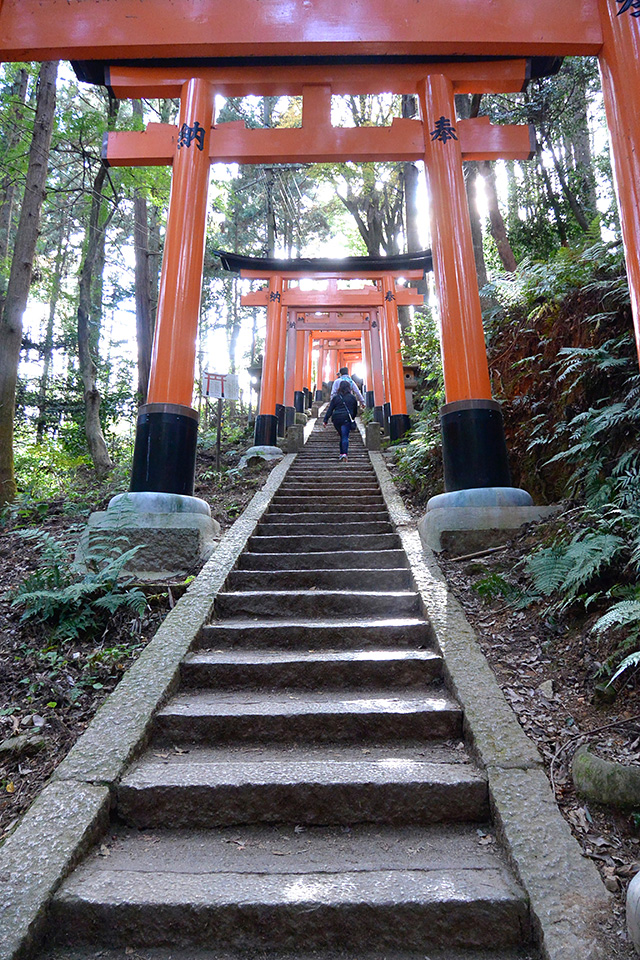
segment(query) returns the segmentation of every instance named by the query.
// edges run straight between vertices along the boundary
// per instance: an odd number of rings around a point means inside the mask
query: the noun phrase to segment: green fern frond
[[[624,600],[613,605],[604,615],[600,617],[592,627],[592,631],[596,633],[601,633],[615,626],[620,626],[632,623],[636,623],[640,625],[640,600]]]
[[[631,667],[635,667],[640,665],[640,651],[635,651],[635,652],[626,657],[620,664],[610,680],[608,685],[613,683],[621,674]]]

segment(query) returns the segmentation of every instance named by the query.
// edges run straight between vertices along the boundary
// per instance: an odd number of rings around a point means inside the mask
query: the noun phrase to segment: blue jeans
[[[340,454],[348,454],[349,440],[349,436],[351,428],[351,421],[346,421],[340,425]]]

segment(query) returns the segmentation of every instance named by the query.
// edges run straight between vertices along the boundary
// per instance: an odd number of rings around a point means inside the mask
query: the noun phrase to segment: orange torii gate
[[[132,67],[112,64],[103,78],[116,97],[181,96],[179,125],[149,124],[145,132],[125,131],[108,134],[105,158],[113,165],[157,165],[173,163],[174,173],[147,403],[139,411],[131,490],[150,490],[167,481],[157,474],[151,452],[170,429],[175,435],[175,449],[182,452],[187,437],[192,444],[195,463],[194,412],[189,406],[195,350],[204,245],[204,199],[208,183],[207,164],[213,160],[243,162],[313,162],[424,158],[429,138],[456,143],[460,202],[469,221],[462,172],[462,159],[529,158],[532,152],[531,128],[517,125],[492,126],[486,117],[442,125],[445,117],[436,118],[434,131],[419,119],[397,119],[388,128],[334,128],[331,123],[331,97],[334,92],[352,88],[351,70],[342,64],[320,69],[306,64],[293,68],[255,67]],[[302,94],[302,126],[282,129],[246,129],[242,123],[215,124],[213,101],[215,91],[241,96],[262,89]],[[446,70],[452,98],[454,90],[522,87],[528,69],[524,61],[499,63],[438,65],[438,71]],[[490,398],[479,299],[477,315],[464,324],[458,311],[448,321],[454,328],[447,350],[447,362],[485,368],[485,385],[473,384]],[[276,444],[277,432],[276,397],[282,397],[283,360],[263,375],[261,408],[256,423],[256,443]],[[287,280],[282,272],[273,276],[268,293],[267,354],[284,357],[285,341],[283,328],[271,342],[269,311],[276,311]],[[416,70],[411,63],[393,68],[388,79],[400,89],[416,89]],[[399,398],[389,419],[391,436],[401,436],[407,429],[406,405]],[[357,83],[369,88],[380,83],[369,66],[357,69]],[[501,414],[491,410],[499,436],[504,449]],[[183,472],[190,459],[182,454],[171,469]],[[457,276],[459,250],[450,251],[452,273]],[[482,460],[496,463],[493,441]],[[391,299],[395,295],[384,279],[381,295]],[[310,379],[311,353],[306,347],[306,382]],[[385,351],[387,383],[395,374]],[[507,482],[508,474],[503,470],[492,479]],[[464,393],[451,395],[452,402],[464,399]],[[467,349],[481,357],[464,357]],[[454,342],[461,357],[454,358]],[[474,262],[472,276],[477,292]],[[506,447],[500,461],[506,464]]]
[[[281,429],[293,422],[296,407],[301,406],[300,375],[304,370],[305,387],[310,388],[311,349],[314,338],[323,332],[335,339],[350,330],[373,331],[382,348],[376,351],[376,366],[381,369],[381,356],[385,358],[385,390],[389,408],[389,426],[391,438],[396,439],[405,433],[409,425],[407,413],[397,309],[399,305],[420,305],[424,298],[413,289],[396,284],[397,279],[420,280],[432,265],[431,255],[428,251],[385,258],[351,257],[333,261],[324,259],[284,260],[262,260],[216,251],[224,267],[239,272],[243,278],[268,280],[268,287],[242,295],[242,306],[266,306],[267,324],[259,412],[256,420],[255,443],[274,444],[277,439],[279,418]],[[325,289],[302,289],[299,283],[302,278],[325,281]],[[362,320],[356,329],[348,314],[375,315],[374,321]],[[359,287],[338,288],[338,281],[370,281]],[[306,360],[300,349],[300,341],[307,343]]]
[[[357,0],[345,7],[341,0],[293,0],[282,6],[260,0],[239,0],[231,6],[212,0],[90,0],[2,0],[0,7],[0,57],[7,61],[72,59],[81,78],[105,84],[119,97],[180,96],[181,110],[177,129],[151,124],[146,132],[110,135],[106,158],[113,163],[172,163],[174,170],[149,397],[139,417],[132,490],[192,491],[196,414],[191,407],[209,163],[213,159],[241,162],[400,159],[424,158],[431,199],[431,235],[440,312],[447,403],[442,412],[446,489],[508,483],[503,464],[495,469],[496,451],[504,448],[501,414],[491,398],[462,169],[462,159],[527,155],[515,128],[491,128],[484,119],[455,120],[454,92],[506,92],[522,89],[528,78],[553,73],[555,58],[570,55],[599,57],[637,341],[640,350],[640,0],[492,0],[491,4],[462,0],[392,0]],[[245,130],[237,124],[214,126],[214,94],[229,96],[284,94],[303,97],[303,127],[289,130]],[[396,121],[390,129],[333,129],[330,120],[330,95],[383,92],[416,94],[422,119]],[[167,462],[158,470],[154,450],[164,449]]]

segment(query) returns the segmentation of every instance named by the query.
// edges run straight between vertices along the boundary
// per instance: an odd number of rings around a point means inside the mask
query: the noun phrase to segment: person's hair
[[[340,376],[347,375],[349,374],[348,368],[346,367],[342,367],[344,368],[340,368],[339,372]]]
[[[346,394],[351,392],[351,388],[348,382],[344,381],[340,383],[338,389],[338,393]]]

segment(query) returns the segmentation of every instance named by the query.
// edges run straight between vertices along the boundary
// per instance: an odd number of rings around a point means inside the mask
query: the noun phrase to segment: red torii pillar
[[[441,339],[446,401],[441,411],[445,488],[447,492],[470,488],[511,486],[502,416],[499,404],[492,399],[466,192],[464,184],[461,149],[456,131],[453,87],[447,76],[434,74],[418,84],[425,139],[425,169],[430,195],[431,231],[434,272],[441,317]]]
[[[384,408],[385,400],[383,374],[383,362],[380,337],[379,319],[377,315],[371,319],[369,338],[372,372],[373,404],[373,419],[384,427]]]
[[[214,111],[214,93],[212,85],[203,79],[190,79],[182,88],[179,125],[188,134],[178,137],[174,156],[171,193],[163,259],[147,402],[139,408],[130,488],[132,492],[154,491],[193,495],[197,436],[198,414],[192,406],[193,384],[203,267],[208,186],[210,174],[209,143]]]
[[[599,62],[605,108],[611,140],[611,156],[626,262],[637,349],[640,359],[640,19],[631,5],[626,4],[621,7],[613,0],[599,0],[600,14],[604,43],[599,55]]]
[[[386,276],[382,280],[382,288],[384,296],[384,306],[382,312],[384,319],[384,332],[388,362],[388,389],[390,406],[389,425],[389,436],[392,441],[404,436],[410,426],[409,418],[407,412],[401,351],[401,344],[394,278]]]
[[[280,344],[282,320],[284,312],[282,308],[282,297],[284,282],[281,276],[274,274],[269,281],[269,297],[267,305],[267,315],[265,345],[259,411],[256,418],[255,437],[256,445],[268,444],[277,434],[278,417],[275,412],[278,401],[278,353]]]

